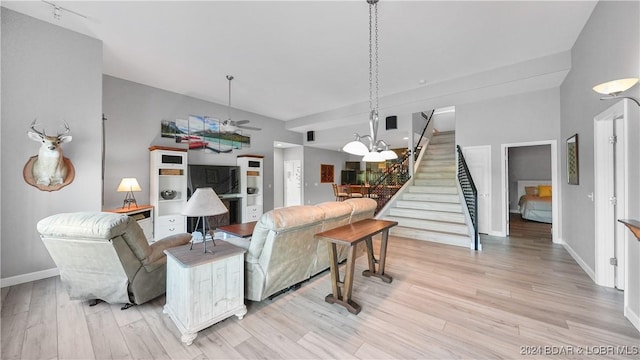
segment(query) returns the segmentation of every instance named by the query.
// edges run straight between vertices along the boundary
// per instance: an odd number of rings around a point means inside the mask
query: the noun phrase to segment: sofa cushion
[[[248,255],[255,258],[259,258],[262,252],[265,243],[271,232],[279,233],[285,231],[291,231],[301,227],[307,226],[310,224],[320,222],[324,219],[324,212],[315,206],[303,205],[275,209],[263,214],[260,219],[256,224],[252,237],[251,243],[248,250]]]
[[[107,240],[123,234],[127,228],[129,220],[128,215],[103,212],[79,212],[75,213],[64,213],[52,215],[39,221],[36,228],[42,236],[65,238],[83,238],[87,240]]]

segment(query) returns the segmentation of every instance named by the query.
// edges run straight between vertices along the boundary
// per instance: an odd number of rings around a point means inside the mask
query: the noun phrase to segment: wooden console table
[[[628,219],[619,219],[618,221],[622,223],[628,227],[633,234],[634,234],[638,241],[640,241],[640,221],[636,220]]]
[[[238,224],[234,224],[218,227],[217,230],[224,232],[230,235],[238,237],[243,238],[251,237],[257,221],[252,221],[254,222],[250,222]]]
[[[328,246],[332,287],[333,292],[325,297],[325,301],[332,304],[336,303],[343,306],[351,313],[358,314],[362,307],[351,299],[356,256],[357,243],[365,241],[367,249],[369,269],[364,271],[361,275],[378,277],[386,283],[392,282],[392,277],[384,273],[389,229],[399,223],[393,221],[366,219],[357,222],[332,229],[315,235],[317,238],[326,240]],[[344,281],[340,281],[336,244],[349,246],[344,277]],[[373,249],[372,236],[382,232],[379,260],[375,260]],[[376,271],[376,262],[379,266]]]

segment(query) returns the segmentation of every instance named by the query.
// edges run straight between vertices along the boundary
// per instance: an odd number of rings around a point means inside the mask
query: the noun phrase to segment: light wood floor
[[[509,232],[511,236],[520,237],[524,237],[534,239],[545,239],[551,242],[552,236],[552,224],[533,221],[523,219],[521,215],[516,213],[509,213]]]
[[[545,240],[513,237],[507,238],[484,237],[484,252],[474,252],[467,249],[401,238],[391,237],[386,272],[395,278],[389,285],[376,278],[365,278],[359,275],[366,265],[366,257],[358,258],[353,298],[362,305],[362,312],[356,316],[348,313],[344,308],[323,301],[330,289],[330,275],[326,272],[306,283],[297,291],[284,294],[271,301],[248,303],[249,312],[242,321],[234,317],[201,331],[192,346],[183,346],[176,326],[162,311],[164,296],[148,304],[121,311],[118,305],[101,304],[90,308],[86,302],[70,301],[58,278],[51,278],[2,289],[2,338],[1,359],[257,359],[357,358],[361,359],[470,358],[532,358],[522,351],[524,346],[549,346],[550,351],[579,351],[577,347],[623,346],[636,347],[640,344],[640,335],[623,316],[622,292],[596,286],[562,247]],[[630,352],[628,358],[639,358]]]

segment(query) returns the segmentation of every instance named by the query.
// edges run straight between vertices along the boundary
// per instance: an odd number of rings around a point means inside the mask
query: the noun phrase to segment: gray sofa
[[[351,199],[341,202],[327,202],[316,205],[295,206],[275,209],[263,214],[257,223],[250,241],[236,238],[228,238],[227,241],[246,249],[245,260],[245,298],[255,301],[260,301],[305,280],[329,267],[328,251],[326,242],[315,239],[314,234],[366,218],[372,218],[377,204],[375,200],[364,198],[359,199]],[[340,259],[346,259],[346,248],[342,247],[339,251]]]
[[[163,251],[168,248],[187,244],[191,238],[190,234],[177,234],[155,242],[150,246],[141,228],[135,220],[126,215],[101,212],[77,212],[52,215],[38,222],[37,228],[44,243],[60,272],[61,280],[71,299],[91,300],[98,299],[111,303],[141,304],[165,293],[166,285],[166,256]]]

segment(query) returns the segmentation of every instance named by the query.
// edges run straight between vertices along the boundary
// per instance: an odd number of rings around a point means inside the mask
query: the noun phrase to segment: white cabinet
[[[197,332],[233,315],[241,319],[248,312],[244,303],[244,249],[232,245],[219,239],[214,247],[212,243],[207,245],[207,253],[203,253],[203,243],[196,244],[191,251],[188,245],[171,248],[163,251],[167,254],[167,277],[166,304],[163,311],[169,315],[182,334],[181,340],[189,346],[197,336]]]
[[[237,164],[240,168],[241,194],[242,202],[241,206],[242,210],[242,218],[241,222],[245,222],[258,221],[263,212],[263,195],[264,191],[263,182],[263,156],[257,155],[240,155],[237,159]]]
[[[171,235],[186,232],[186,217],[180,214],[187,200],[187,154],[186,149],[170,149],[163,147],[150,147],[150,201],[155,210],[154,235],[156,240]]]

